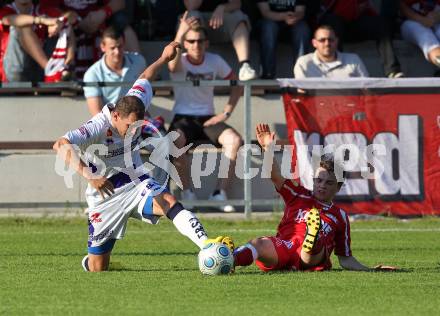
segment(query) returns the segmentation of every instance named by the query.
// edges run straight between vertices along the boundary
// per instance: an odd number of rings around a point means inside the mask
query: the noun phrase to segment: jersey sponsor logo
[[[146,93],[145,89],[140,85],[135,85],[137,86],[134,86],[130,89],[133,90],[137,90],[143,93]]]
[[[103,240],[104,239],[112,235],[113,234],[113,230],[107,229],[102,232],[102,233],[95,235],[91,235],[89,238],[89,240],[90,242]]]
[[[141,197],[143,197],[148,193],[155,190],[160,189],[160,185],[158,183],[152,182],[148,182],[145,186],[145,187],[141,193]]]
[[[298,209],[297,215],[295,219],[295,222],[298,223],[305,222],[305,217],[308,212],[308,210]]]
[[[102,218],[100,218],[101,214],[102,213],[94,213],[90,215],[90,222],[93,223],[98,223],[102,222]]]
[[[82,126],[78,128],[78,130],[80,133],[88,138],[90,138],[90,134],[86,127],[84,126]]]
[[[125,150],[125,148],[123,147],[121,147],[111,151],[108,151],[108,153],[105,157],[105,158],[109,158],[114,157],[119,155],[124,154]],[[131,150],[129,151],[133,151],[133,150],[136,146],[138,142],[139,137],[132,141],[131,146]]]

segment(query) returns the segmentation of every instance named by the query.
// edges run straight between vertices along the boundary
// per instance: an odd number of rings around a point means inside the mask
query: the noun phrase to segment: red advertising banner
[[[347,178],[337,197],[337,203],[351,213],[379,214],[388,213],[399,215],[440,215],[440,79],[433,79],[429,81],[425,79],[414,79],[383,80],[377,79],[353,79],[330,82],[322,79],[292,80],[280,80],[283,91],[283,98],[288,130],[289,141],[293,146],[293,169],[304,186],[310,189],[312,184],[313,164],[313,157],[322,152],[330,152],[335,155],[339,154],[347,172]],[[297,88],[301,88],[305,93],[298,93]]]

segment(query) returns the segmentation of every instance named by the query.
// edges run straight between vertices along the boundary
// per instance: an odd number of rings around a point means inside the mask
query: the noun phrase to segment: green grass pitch
[[[376,272],[372,273],[342,271],[334,259],[334,271],[311,273],[262,273],[256,267],[238,268],[234,275],[211,277],[201,275],[197,266],[197,250],[191,242],[181,236],[166,219],[155,227],[130,220],[125,238],[115,246],[111,271],[97,274],[83,272],[80,263],[86,249],[87,227],[84,219],[22,219],[2,218],[0,222],[0,315],[248,315],[439,315],[440,308],[440,220],[436,218],[417,219],[405,222],[392,219],[352,223],[352,253],[362,262],[370,266],[381,263],[399,266],[403,271],[392,273]],[[203,224],[211,236],[226,234],[232,236],[239,245],[253,237],[274,234],[279,217],[275,214],[273,219],[245,221],[231,221],[202,218]]]

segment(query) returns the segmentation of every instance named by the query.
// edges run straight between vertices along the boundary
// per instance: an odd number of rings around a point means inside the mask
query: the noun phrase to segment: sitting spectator
[[[209,39],[215,39],[215,41],[223,42],[232,41],[240,65],[239,74],[239,80],[245,81],[257,78],[256,72],[251,66],[249,60],[250,56],[249,45],[249,35],[251,27],[249,19],[240,9],[241,5],[240,0],[183,0],[187,10],[190,11],[189,16],[196,16],[200,21],[202,25],[206,28]]]
[[[259,41],[260,45],[260,58],[263,72],[262,79],[271,79],[275,78],[276,72],[276,45],[279,32],[288,32],[294,49],[293,60],[293,65],[298,57],[303,55],[309,52],[310,29],[304,19],[306,7],[304,0],[295,1],[265,0],[257,0],[258,7],[263,17],[259,23],[260,29]]]
[[[440,1],[401,0],[400,4],[401,12],[406,19],[401,26],[401,34],[404,39],[418,46],[423,52],[426,59],[435,65],[440,68]],[[440,70],[436,70],[435,76],[440,76]]]
[[[340,40],[338,49],[342,50],[342,41],[376,40],[379,53],[383,64],[385,75],[390,78],[397,78],[405,76],[401,70],[400,63],[395,55],[392,43],[392,36],[391,27],[385,18],[377,14],[376,10],[372,7],[369,0],[321,0],[321,9],[319,23],[332,26]]]
[[[0,9],[0,36],[1,40],[0,49],[0,80],[12,82],[17,81],[43,81],[44,77],[44,71],[50,60],[49,56],[55,48],[56,38],[63,27],[60,11],[52,7],[47,7],[43,8],[38,5],[34,6],[31,0],[16,0]],[[74,55],[74,46],[73,41],[69,41],[69,46],[65,52],[68,56],[63,61],[63,69],[67,69],[73,61]],[[50,37],[55,40],[49,40]]]
[[[221,201],[227,201],[226,190],[229,185],[238,150],[242,142],[240,135],[225,122],[231,115],[242,93],[242,89],[238,86],[232,87],[230,97],[222,113],[214,114],[214,86],[202,86],[200,87],[174,87],[175,103],[173,111],[175,115],[169,129],[178,132],[180,136],[176,141],[176,146],[180,148],[197,140],[208,140],[217,145],[221,145],[227,162],[227,174],[219,177],[217,187],[210,199]],[[208,46],[207,31],[199,25],[195,17],[187,18],[188,15],[186,11],[181,20],[176,36],[175,41],[181,43],[187,51],[183,54],[179,51],[175,59],[168,64],[171,79],[178,81],[199,79],[212,80],[217,79],[236,80],[236,76],[227,63],[218,55],[206,52]],[[190,168],[187,155],[183,155],[173,161],[183,185],[183,200],[195,200],[196,196],[191,188],[189,172]],[[234,212],[234,206],[226,205],[222,208],[226,212]]]
[[[338,78],[361,77],[368,77],[368,72],[362,61],[358,55],[350,53],[342,53],[337,51],[338,44],[338,40],[333,29],[329,26],[324,25],[319,27],[315,32],[312,41],[312,46],[316,49],[314,53],[311,53],[298,58],[294,68],[294,76],[298,79],[313,77]]]
[[[71,0],[40,0],[41,6],[45,4],[58,7],[65,12],[70,12],[75,15],[76,29],[75,27],[76,41],[76,74],[78,79],[82,79],[85,72],[100,56],[99,39],[100,33],[105,29],[107,25],[111,25],[123,31],[126,45],[126,51],[140,52],[140,46],[136,34],[128,24],[127,17],[123,11],[125,4],[125,0],[89,0],[85,1]]]
[[[100,47],[104,54],[101,59],[96,62],[88,69],[84,76],[84,82],[134,82],[146,67],[145,59],[140,54],[133,52],[125,52],[124,47],[125,43],[122,31],[110,26],[102,34]],[[104,105],[110,102],[115,103],[119,98],[127,93],[130,87],[116,86],[101,87],[101,86],[86,87],[84,89],[84,94],[87,100],[89,112],[93,116],[100,112]]]

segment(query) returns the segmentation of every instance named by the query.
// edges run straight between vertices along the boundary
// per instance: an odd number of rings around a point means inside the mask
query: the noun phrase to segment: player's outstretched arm
[[[339,263],[342,268],[347,270],[360,271],[369,271],[372,270],[368,267],[360,263],[356,258],[352,256],[346,257],[342,256],[338,256]]]
[[[393,266],[379,265],[376,266],[372,268],[370,268],[366,266],[359,262],[356,258],[352,256],[348,257],[338,256],[339,262],[342,268],[349,270],[360,271],[377,271],[390,272],[398,270],[398,268]]]
[[[114,193],[114,189],[113,185],[106,177],[98,176],[94,175],[91,171],[80,158],[73,147],[71,143],[65,137],[61,137],[54,143],[53,148],[57,153],[58,156],[63,159],[66,164],[74,169],[78,174],[82,176],[101,194],[102,198],[104,198],[106,194],[109,196]]]
[[[275,133],[271,131],[269,125],[260,123],[256,125],[256,134],[257,140],[264,152],[272,149],[270,148],[275,145],[276,141],[275,140]],[[285,181],[281,174],[279,167],[275,161],[273,161],[271,172],[271,179],[275,186],[277,190],[281,189]]]
[[[146,79],[150,81],[152,81],[162,66],[166,64],[175,58],[177,54],[177,50],[180,49],[180,44],[176,42],[172,41],[174,42],[169,43],[164,49],[161,56],[154,62],[148,66],[140,76],[139,79]]]

